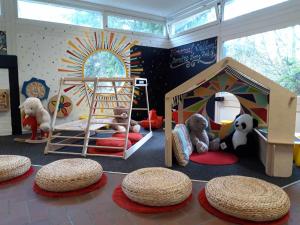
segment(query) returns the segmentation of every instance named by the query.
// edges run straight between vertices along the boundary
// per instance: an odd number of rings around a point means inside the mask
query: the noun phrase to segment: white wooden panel
[[[11,114],[10,110],[6,112],[0,112],[0,136],[7,135],[11,135],[12,130],[11,125]],[[6,69],[0,69],[0,89],[9,89],[9,85],[8,70]]]

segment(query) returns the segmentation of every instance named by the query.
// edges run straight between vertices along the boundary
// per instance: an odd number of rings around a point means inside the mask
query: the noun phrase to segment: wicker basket
[[[56,192],[63,192],[76,190],[84,188],[89,186],[97,182],[101,177],[103,173],[103,169],[101,165],[97,162],[93,160],[87,159],[76,158],[74,159],[64,159],[55,161],[43,167],[37,172],[35,180],[36,184],[41,188],[47,191]]]
[[[180,203],[189,197],[192,191],[192,183],[188,176],[180,172],[164,168],[156,167],[151,168],[146,168],[137,170],[127,175],[123,180],[122,185],[122,189],[126,196],[133,201],[144,205],[153,206],[168,206],[178,204]]]
[[[242,219],[253,221],[270,221],[278,219],[288,213],[290,206],[290,200],[286,193],[279,187],[262,180],[254,178],[239,176],[227,176],[215,178],[208,182],[205,188],[205,193],[208,200],[211,205],[220,211],[226,214]]]
[[[23,156],[13,155],[0,155],[0,182],[4,181],[9,180],[22,175],[27,172],[30,168],[31,166],[31,162],[29,158]]]

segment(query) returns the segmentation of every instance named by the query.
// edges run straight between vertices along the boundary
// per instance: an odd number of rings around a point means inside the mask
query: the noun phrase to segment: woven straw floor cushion
[[[264,222],[279,219],[289,212],[290,204],[290,200],[286,193],[279,187],[262,180],[254,178],[239,176],[225,176],[221,177],[215,178],[208,182],[205,188],[205,193],[208,201],[213,207],[226,214],[245,220]]]
[[[188,176],[180,172],[164,168],[156,167],[150,168],[145,168],[137,170],[127,175],[123,180],[122,185],[122,189],[126,196],[133,201],[144,205],[151,206],[168,206],[178,204],[182,202],[190,196],[192,191],[192,183]]]
[[[87,159],[75,158],[73,159],[64,159],[55,161],[49,164],[44,166],[37,172],[35,180],[36,184],[41,188],[47,191],[56,192],[63,192],[72,191],[80,189],[85,188],[97,182],[101,177],[103,173],[103,169],[101,165],[97,162],[93,160]]]
[[[17,177],[22,175],[28,171],[29,170],[31,166],[31,162],[29,158],[23,156],[13,155],[0,155],[0,182],[9,180]]]

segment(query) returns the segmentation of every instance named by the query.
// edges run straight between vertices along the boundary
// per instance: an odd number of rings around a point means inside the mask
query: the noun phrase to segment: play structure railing
[[[48,141],[44,153],[69,154],[87,156],[85,155],[101,156],[120,157],[126,159],[147,141],[152,137],[151,124],[149,119],[149,131],[142,136],[144,137],[127,150],[130,125],[132,110],[137,111],[146,111],[149,116],[148,86],[147,79],[141,78],[61,78],[59,92],[57,97],[58,103],[63,91],[63,86],[74,86],[79,85],[85,89],[84,92],[89,107],[88,118],[84,120],[78,120],[56,125],[57,114],[59,109],[59,104],[56,104],[52,122],[52,128],[50,131]],[[98,136],[112,134],[118,132],[110,127],[113,125],[120,125],[125,127],[124,138],[113,138],[113,140],[122,140],[125,145],[116,147],[96,145],[91,142],[103,139],[108,139],[108,137]],[[134,96],[136,92],[136,88],[144,89],[145,96],[146,107],[133,108],[133,104]],[[114,115],[113,110],[118,109],[126,110],[128,115],[126,122],[116,122],[114,118],[122,118],[122,115]],[[88,153],[88,148],[98,149],[115,150],[123,154],[112,154],[106,152]],[[111,88],[114,93],[97,92],[104,88]],[[82,149],[79,151],[74,151],[74,147]],[[128,91],[119,93],[121,89],[125,89]],[[55,132],[63,132],[63,134],[59,133],[55,134]],[[107,85],[109,83],[113,84],[111,86]],[[109,127],[110,129],[102,129]]]

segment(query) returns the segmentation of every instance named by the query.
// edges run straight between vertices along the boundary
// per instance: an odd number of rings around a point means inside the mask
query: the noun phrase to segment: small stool
[[[36,175],[35,182],[41,189],[52,192],[66,192],[70,191],[77,190],[87,187],[99,181],[103,173],[103,169],[101,165],[97,162],[93,160],[87,159],[75,158],[73,159],[64,159],[55,161],[49,164],[44,166],[38,171]]]
[[[225,176],[212,179],[207,184],[205,188],[205,194],[207,199],[211,206],[224,213],[225,214],[241,219],[260,222],[272,221],[281,218],[288,213],[290,206],[290,201],[288,196],[280,187],[259,179],[249,177],[237,176]]]
[[[0,182],[6,181],[20,176],[26,173],[30,169],[31,165],[31,160],[28,158],[23,156],[13,155],[0,155]]]
[[[180,203],[187,199],[191,195],[192,189],[192,183],[188,176],[180,172],[164,168],[156,167],[146,168],[140,169],[128,174],[123,180],[122,185],[122,189],[126,196],[133,201],[144,205],[151,206],[166,206],[175,205]]]

